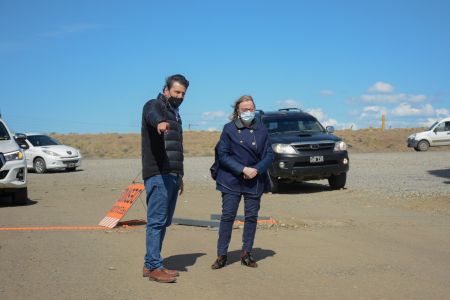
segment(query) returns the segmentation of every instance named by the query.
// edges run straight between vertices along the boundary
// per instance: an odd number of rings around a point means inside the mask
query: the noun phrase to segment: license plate
[[[68,163],[66,166],[70,168],[75,167],[75,163]]]
[[[310,163],[320,163],[324,161],[323,156],[311,156],[310,159]]]

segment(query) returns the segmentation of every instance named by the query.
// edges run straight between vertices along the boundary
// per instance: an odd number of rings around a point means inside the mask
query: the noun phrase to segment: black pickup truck
[[[270,112],[258,111],[257,116],[263,124],[267,127],[275,156],[273,164],[269,171],[272,184],[272,192],[277,192],[280,187],[280,183],[288,183],[324,179],[328,179],[329,184],[332,189],[340,189],[345,187],[346,181],[346,174],[349,169],[349,159],[346,144],[338,137],[332,134],[335,130],[331,125],[325,129],[316,118],[311,115],[296,108],[287,108]]]

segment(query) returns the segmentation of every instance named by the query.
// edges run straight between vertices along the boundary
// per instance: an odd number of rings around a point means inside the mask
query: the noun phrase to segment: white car
[[[2,119],[0,117],[0,195],[6,194],[8,195],[12,195],[12,202],[17,205],[22,205],[26,204],[28,199],[27,186],[27,170],[26,163],[23,151],[19,146],[18,143],[25,141],[26,136],[22,134],[12,135],[8,128]]]
[[[56,140],[47,135],[38,133],[28,133],[25,142],[21,146],[25,151],[26,160],[28,169],[34,170],[37,173],[44,173],[48,170],[64,169],[68,171],[75,171],[81,164],[82,156],[78,149],[61,144]]]
[[[426,151],[429,147],[438,146],[443,146],[450,145],[450,117],[435,122],[433,125],[431,125],[427,131],[416,133],[409,136],[407,140],[407,146],[413,148],[417,151]]]

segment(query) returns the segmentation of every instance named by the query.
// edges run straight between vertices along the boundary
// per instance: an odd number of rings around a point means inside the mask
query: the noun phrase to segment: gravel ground
[[[194,227],[172,226],[168,228],[163,253],[166,266],[183,271],[176,284],[165,285],[147,281],[141,274],[144,252],[145,228],[141,226],[109,230],[41,231],[0,231],[0,299],[231,299],[448,299],[450,271],[450,152],[350,154],[351,163],[346,189],[335,191],[329,189],[326,181],[308,182],[287,187],[280,193],[263,195],[260,215],[273,217],[280,222],[277,226],[260,228],[257,232],[254,251],[260,267],[254,270],[239,265],[242,229],[234,230],[229,253],[229,266],[213,272],[209,266],[214,259],[217,231]],[[140,159],[85,160],[80,171],[29,175],[29,205],[13,207],[5,201],[0,206],[0,228],[36,226],[92,226],[98,224],[129,183],[140,174]],[[220,196],[209,176],[212,157],[186,158],[185,192],[178,200],[175,216],[207,220],[212,213],[220,213]],[[125,220],[145,218],[145,207],[142,197],[125,216]]]
[[[372,192],[401,197],[422,196],[450,196],[450,152],[412,152],[402,153],[376,153],[350,154],[350,170],[348,174],[346,188],[354,190],[366,190]],[[140,179],[140,159],[118,159],[116,160],[85,160],[82,165],[86,172],[77,172],[74,177],[81,182],[92,182],[108,184],[112,182],[119,183],[130,181],[134,178]],[[215,184],[210,178],[209,169],[213,161],[213,157],[187,157],[185,163],[185,182],[187,186],[193,185],[197,188],[209,188]],[[327,185],[327,180],[313,182],[320,184]],[[107,178],[103,178],[105,173],[109,174]],[[102,169],[102,172],[94,172],[98,169]],[[36,176],[32,174],[32,179]]]

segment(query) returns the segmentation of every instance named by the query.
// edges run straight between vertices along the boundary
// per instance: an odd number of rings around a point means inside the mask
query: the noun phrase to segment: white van
[[[28,199],[27,188],[27,169],[26,162],[23,150],[19,146],[15,141],[24,141],[27,137],[22,134],[12,135],[10,131],[3,120],[0,117],[0,195],[11,195],[12,197],[13,204],[18,205],[22,205],[26,204]]]
[[[435,122],[433,125],[431,125],[427,131],[416,133],[408,137],[407,142],[407,146],[413,148],[417,151],[427,151],[429,147],[450,145],[450,117]]]

